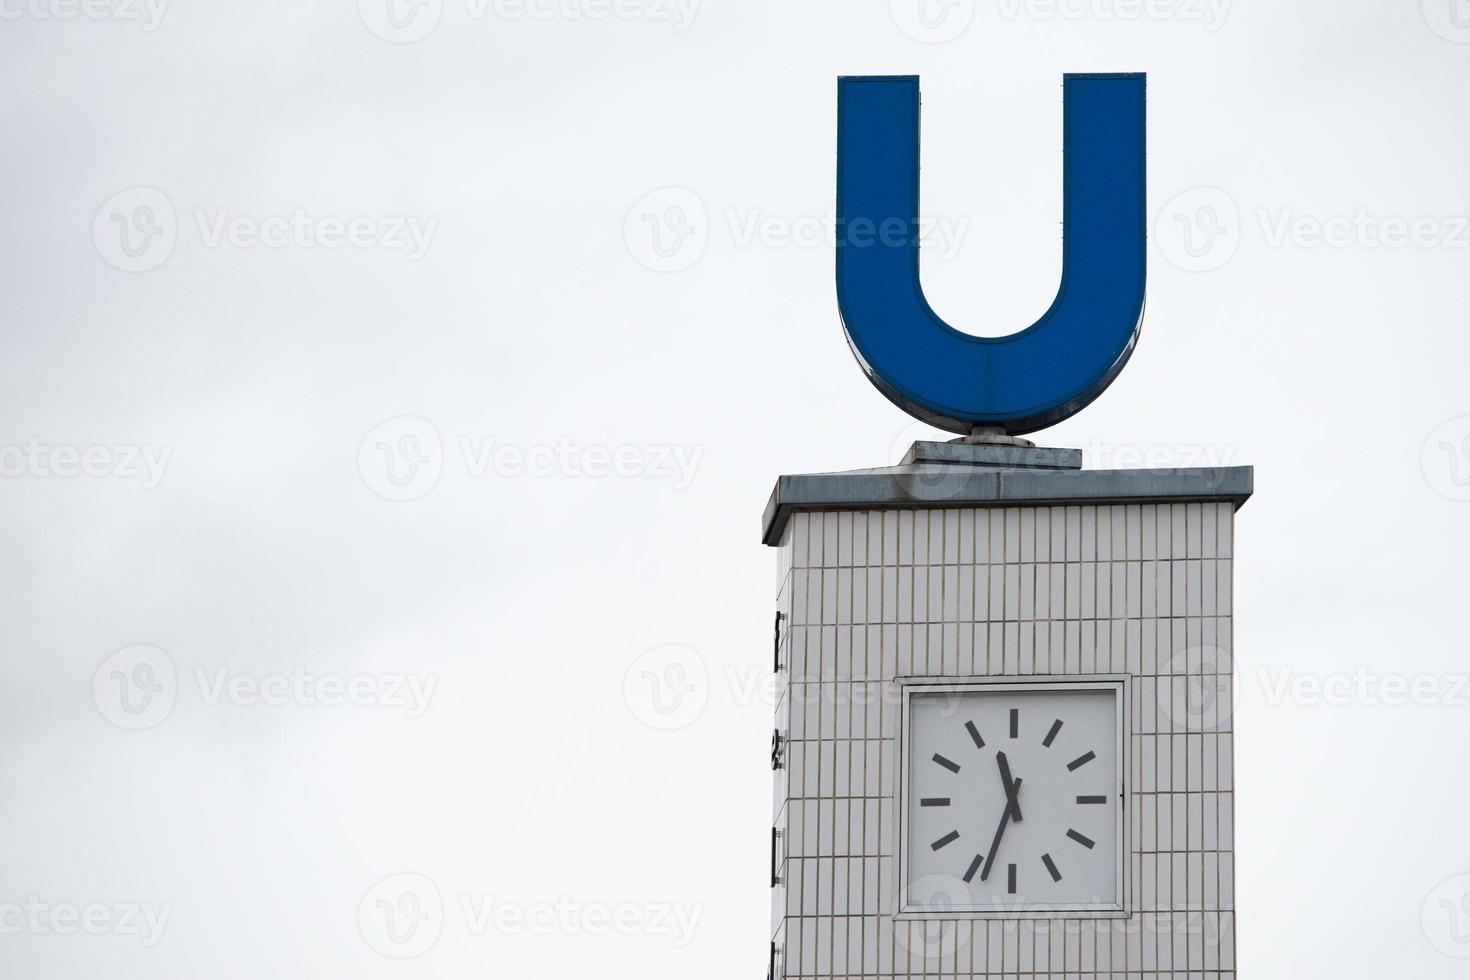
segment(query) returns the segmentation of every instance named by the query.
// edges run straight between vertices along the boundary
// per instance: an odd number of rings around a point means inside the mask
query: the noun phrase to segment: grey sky
[[[1067,71],[1149,72],[1150,299],[1139,350],[1107,395],[1038,442],[1090,449],[1090,465],[1255,464],[1258,490],[1239,520],[1237,585],[1239,963],[1253,977],[1458,977],[1470,943],[1445,930],[1470,874],[1464,767],[1470,456],[1465,300],[1470,17],[1453,3],[1011,0],[895,1],[455,0],[284,3],[0,0],[6,298],[0,377],[0,565],[7,643],[0,670],[0,972],[12,977],[210,977],[760,975],[767,936],[768,670],[774,553],[758,545],[757,519],[776,474],[890,464],[923,433],[869,386],[842,341],[822,224],[833,203],[836,75],[919,72],[924,84],[924,285],[941,315],[978,333],[1006,334],[1040,315],[1060,272],[1060,76]],[[384,895],[427,894],[434,942],[413,950],[360,924]],[[640,681],[694,663],[683,714],[650,713]],[[162,684],[150,708],[122,699],[133,682]],[[69,904],[103,933],[64,935]],[[419,953],[406,968],[381,951]]]

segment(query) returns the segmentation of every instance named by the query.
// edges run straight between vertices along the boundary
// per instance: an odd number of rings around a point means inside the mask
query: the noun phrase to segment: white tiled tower
[[[771,971],[774,977],[1062,977],[1218,980],[1234,977],[1233,805],[1231,704],[1232,574],[1235,511],[1252,492],[1250,468],[1155,471],[1081,471],[1077,452],[919,443],[897,468],[780,478],[764,517],[764,540],[778,549],[776,662],[782,690],[776,717]],[[1126,675],[1123,864],[1127,880],[1126,914],[1110,918],[898,917],[899,678],[1065,677]]]

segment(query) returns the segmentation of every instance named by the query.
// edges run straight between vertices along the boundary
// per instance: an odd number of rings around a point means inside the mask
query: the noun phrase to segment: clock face
[[[1086,910],[1105,911],[1122,909],[1121,844],[1123,788],[1121,784],[1121,682],[911,686],[905,704],[903,847],[904,911],[1005,912]]]

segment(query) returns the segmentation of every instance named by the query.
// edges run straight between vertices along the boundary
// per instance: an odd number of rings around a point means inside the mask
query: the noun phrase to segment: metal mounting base
[[[1002,445],[1029,448],[1035,448],[1035,443],[1019,437],[1008,435],[1000,427],[991,427],[977,426],[972,429],[969,435],[948,441],[952,443],[971,445]]]

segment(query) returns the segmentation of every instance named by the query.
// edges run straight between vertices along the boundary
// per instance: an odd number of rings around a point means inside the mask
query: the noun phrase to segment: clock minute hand
[[[997,752],[997,760],[1009,808],[1013,819],[1018,822],[1022,822],[1022,815],[1018,799],[1020,779],[1013,780],[1006,756],[1004,752]]]
[[[1012,817],[1013,805],[1009,797],[985,861],[980,877],[982,881],[987,881],[997,852],[1007,826]],[[1013,788],[1018,793],[1022,780],[1016,779]]]

